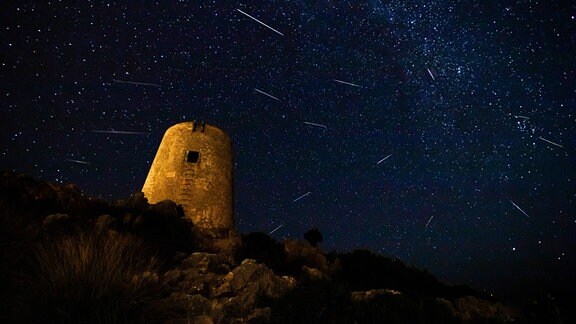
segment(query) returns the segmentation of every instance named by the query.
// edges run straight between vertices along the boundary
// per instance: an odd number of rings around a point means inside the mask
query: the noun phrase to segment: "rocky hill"
[[[487,298],[469,288],[444,285],[427,272],[405,265],[400,261],[362,250],[343,253],[324,253],[313,239],[278,242],[264,233],[237,234],[229,233],[228,238],[214,242],[204,233],[199,233],[183,216],[181,208],[171,201],[149,204],[140,192],[125,200],[111,203],[85,196],[75,185],[57,185],[36,180],[26,175],[4,172],[0,177],[0,287],[0,322],[122,323],[126,322],[217,323],[496,323],[558,321],[559,316],[553,304],[541,303],[538,307],[522,312]]]

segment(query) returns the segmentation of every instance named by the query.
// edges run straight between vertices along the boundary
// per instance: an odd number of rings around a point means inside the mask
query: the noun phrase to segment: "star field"
[[[576,7],[565,1],[483,1],[478,4],[454,1],[250,1],[227,5],[217,1],[113,2],[86,1],[74,6],[59,1],[3,3],[0,12],[0,168],[31,174],[48,181],[77,183],[87,194],[111,200],[124,198],[140,190],[165,129],[176,123],[199,118],[224,130],[232,137],[235,154],[235,210],[237,227],[241,232],[270,231],[283,224],[274,237],[301,237],[306,230],[317,226],[324,235],[324,249],[368,248],[429,270],[443,280],[499,291],[531,280],[574,288],[576,241],[576,60]]]

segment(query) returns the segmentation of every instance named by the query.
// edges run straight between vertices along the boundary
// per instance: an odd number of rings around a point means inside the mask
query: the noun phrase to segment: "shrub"
[[[265,233],[261,232],[256,232],[242,235],[242,244],[236,252],[235,258],[237,263],[241,263],[245,259],[254,259],[259,262],[265,263],[270,268],[277,272],[283,272],[285,265],[285,255],[284,246]]]
[[[317,228],[314,228],[309,230],[304,234],[304,238],[309,242],[312,247],[316,247],[323,239],[323,237],[321,233]]]
[[[162,290],[156,273],[158,266],[156,259],[145,252],[143,244],[129,236],[112,235],[101,232],[86,232],[79,234],[61,237],[52,242],[44,242],[35,249],[35,272],[25,288],[21,314],[33,314],[21,320],[37,322],[96,322],[100,323],[141,322],[146,321],[148,306],[160,297]]]

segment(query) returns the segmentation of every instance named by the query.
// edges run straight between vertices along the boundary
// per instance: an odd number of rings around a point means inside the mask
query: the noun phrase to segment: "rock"
[[[284,296],[296,286],[296,281],[290,277],[279,277],[263,264],[259,264],[255,261],[250,259],[246,259],[237,267],[231,272],[234,274],[229,276],[231,289],[237,295],[226,302],[226,308],[228,312],[236,314],[246,314],[252,311],[259,300],[263,297],[274,298],[276,299]]]
[[[150,205],[149,207],[151,211],[157,214],[174,217],[177,218],[181,215],[179,215],[178,205],[174,202],[170,200],[164,200],[154,204]]]
[[[464,322],[475,322],[490,319],[492,320],[500,318],[509,318],[514,317],[514,314],[509,314],[509,312],[501,303],[495,303],[477,298],[472,296],[466,296],[455,300],[454,304],[457,316]]]
[[[248,315],[245,322],[252,323],[269,323],[271,320],[272,309],[270,307],[266,307],[264,308],[258,308],[253,311],[250,315]]]
[[[209,316],[205,315],[201,315],[193,318],[192,323],[199,324],[213,324],[214,322],[214,320]]]
[[[241,237],[236,231],[229,229],[211,229],[192,227],[192,232],[193,230],[196,245],[200,250],[225,256],[232,262],[237,249],[241,246]]]
[[[147,199],[142,192],[136,192],[127,200],[124,203],[127,208],[134,209],[140,211],[144,211],[148,206],[148,201]]]
[[[456,311],[453,304],[448,300],[444,298],[438,298],[440,297],[436,298],[435,297],[435,302],[442,307],[448,310],[449,310],[450,314],[456,315]]]
[[[234,273],[232,272],[230,272],[226,274],[223,279],[225,280],[223,281],[230,283],[234,278]]]
[[[387,289],[373,289],[375,290],[361,291],[353,291],[351,294],[351,300],[355,302],[365,302],[370,301],[382,296],[395,296],[402,295],[402,293],[398,291]]]
[[[209,309],[209,300],[201,298],[202,296],[195,297],[192,295],[187,294],[175,288],[172,293],[167,297],[161,300],[159,304],[161,308],[167,308],[174,312],[170,319],[165,320],[164,323],[189,323],[190,316],[206,314]],[[181,317],[176,314],[180,314],[187,319],[183,322]],[[192,313],[193,309],[196,313]]]
[[[51,226],[55,225],[55,224],[69,219],[69,215],[68,214],[58,213],[57,214],[47,215],[49,216],[45,217],[42,223],[43,226]]]
[[[309,283],[326,280],[328,280],[328,276],[324,273],[318,270],[319,269],[311,268],[303,265],[302,270],[303,277],[302,279],[304,282]]]
[[[192,268],[196,270],[200,273],[214,272],[217,268],[218,263],[219,259],[218,255],[214,254],[207,253],[201,252],[195,252],[188,257],[182,261],[182,267],[187,268]]]
[[[296,283],[292,277],[279,277],[264,265],[257,263],[253,260],[247,260],[225,275],[219,275],[211,271],[218,270],[220,256],[207,253],[194,253],[184,261],[186,267],[177,272],[167,272],[163,278],[163,283],[172,285],[177,282],[178,290],[187,293],[186,309],[188,314],[209,315],[214,321],[219,322],[224,318],[229,319],[234,318],[244,323],[249,317],[251,322],[263,322],[270,318],[270,310],[265,308],[259,309],[259,302],[268,298],[279,298],[295,287]]]
[[[180,271],[183,275],[178,285],[181,290],[189,294],[200,294],[206,297],[210,296],[213,293],[225,293],[225,291],[219,291],[217,292],[215,287],[220,287],[223,281],[222,279],[223,275],[213,272],[218,270],[218,256],[213,254],[198,252],[192,254],[182,262]]]
[[[211,303],[211,312],[210,314],[215,321],[218,322],[222,322],[222,320],[229,314],[226,314],[225,307],[220,301],[220,299],[213,299]]]
[[[223,284],[219,286],[212,289],[210,294],[211,298],[215,298],[230,297],[234,295],[231,286],[229,282],[224,282]]]
[[[179,289],[187,294],[192,295],[198,294],[204,296],[208,297],[210,292],[211,283],[215,281],[213,278],[206,276],[199,275],[193,271],[188,271],[179,286]]]
[[[208,299],[201,295],[197,294],[193,295],[187,295],[187,304],[186,309],[189,315],[203,315],[211,313],[211,306],[212,302]]]
[[[223,237],[218,237],[214,239],[211,248],[219,254],[224,255],[228,257],[231,262],[235,258],[233,257],[236,252],[242,243],[240,235],[233,230],[226,233]]]

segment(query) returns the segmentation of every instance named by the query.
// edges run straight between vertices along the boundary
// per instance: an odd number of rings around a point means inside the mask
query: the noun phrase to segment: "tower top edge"
[[[192,131],[203,132],[216,132],[222,135],[229,136],[226,132],[219,128],[215,126],[205,123],[200,122],[202,121],[188,121],[184,122],[180,122],[170,127],[166,130],[166,133],[177,130],[182,129],[187,129]]]

